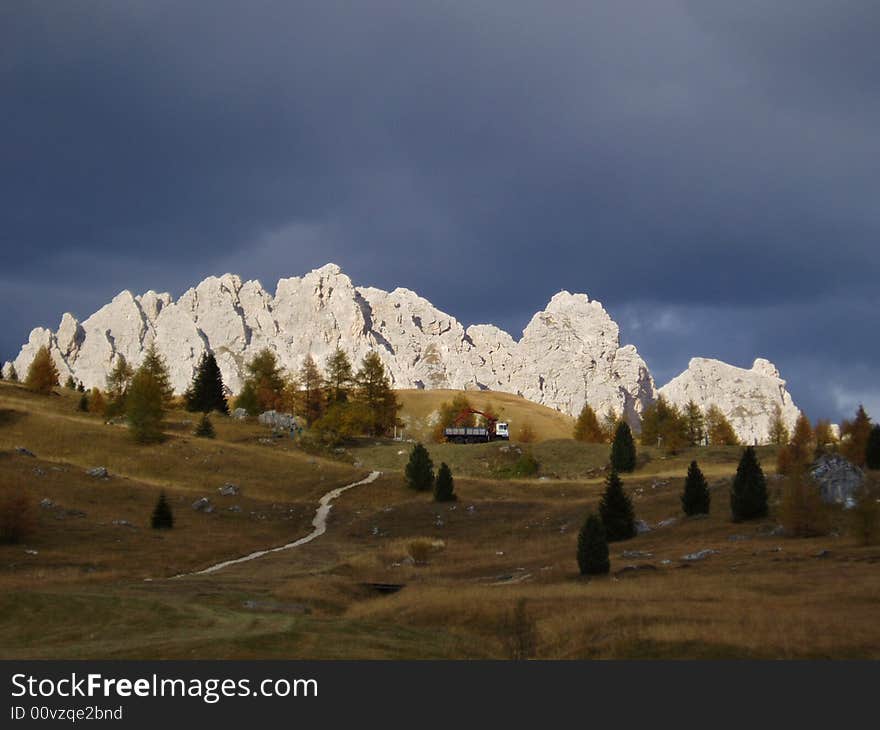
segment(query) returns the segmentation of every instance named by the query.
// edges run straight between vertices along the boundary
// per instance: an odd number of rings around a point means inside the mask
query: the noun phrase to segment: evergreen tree
[[[172,402],[174,394],[173,387],[170,381],[170,377],[164,357],[160,355],[156,347],[155,342],[149,345],[142,363],[140,369],[150,374],[162,393],[163,404],[167,407]]]
[[[771,420],[769,438],[771,444],[782,445],[788,444],[790,437],[789,430],[783,418],[781,406],[776,402]]]
[[[16,383],[20,380],[14,364],[10,364],[8,375],[8,378],[11,382]]]
[[[604,436],[604,443],[612,443],[618,422],[618,419],[613,409],[610,406],[602,418],[601,426]]]
[[[107,409],[107,416],[122,415],[125,411],[125,400],[133,375],[133,370],[122,354],[118,353],[116,357],[116,363],[106,379],[106,390],[109,402]]]
[[[390,381],[380,358],[376,352],[370,352],[365,357],[355,379],[356,383],[355,399],[364,409],[369,434],[374,436],[389,432],[398,422],[397,415],[401,407],[391,387]]]
[[[299,412],[305,420],[307,425],[311,426],[322,414],[323,406],[322,378],[315,362],[310,353],[305,358],[299,373]]]
[[[0,381],[2,381],[5,379],[4,370],[2,363],[2,361],[0,361]]]
[[[765,478],[753,447],[749,446],[743,451],[731,489],[730,498],[733,521],[738,522],[765,517],[768,512],[768,496]]]
[[[25,382],[25,386],[31,391],[43,394],[52,394],[53,387],[59,385],[59,375],[58,370],[47,346],[42,346],[36,354],[28,370]]]
[[[215,430],[209,418],[208,413],[204,413],[194,433],[195,436],[203,438],[215,438]]]
[[[169,529],[173,528],[173,513],[164,493],[162,492],[152,513],[151,520],[151,527],[154,529]]]
[[[616,472],[633,472],[636,466],[636,450],[631,431],[629,425],[622,419],[616,428],[610,454],[610,461],[612,469]]]
[[[85,393],[85,387],[81,380],[77,385],[77,391],[81,393]]]
[[[457,498],[454,492],[454,480],[450,469],[446,463],[441,463],[440,467],[438,471],[434,487],[434,500],[437,502],[444,502],[455,501]]]
[[[688,443],[692,446],[699,446],[704,443],[705,435],[705,419],[699,406],[691,399],[686,406],[684,416],[686,423],[686,430]]]
[[[254,384],[249,380],[244,383],[241,391],[235,400],[235,404],[236,408],[242,408],[247,411],[248,415],[253,416],[257,416],[261,411]]]
[[[605,435],[600,425],[595,412],[589,404],[585,403],[579,415],[574,428],[574,432],[573,436],[575,440],[590,443],[603,443],[605,440]]]
[[[586,519],[578,534],[577,549],[577,559],[581,575],[599,575],[609,573],[610,567],[608,543],[605,528],[601,519],[591,512]]]
[[[192,383],[185,394],[185,402],[187,411],[207,413],[218,411],[225,414],[229,412],[222,376],[213,353],[207,352],[202,355]]]
[[[76,383],[74,380],[72,375],[69,375],[65,383],[65,388],[69,390],[76,390]]]
[[[282,370],[274,353],[265,347],[248,363],[247,368],[249,375],[245,384],[250,384],[257,405],[252,415],[269,410],[276,410],[282,405],[285,386]]]
[[[739,440],[732,426],[728,420],[717,406],[713,404],[707,409],[706,416],[706,427],[709,443],[712,445],[739,445]]]
[[[866,449],[865,464],[868,469],[876,470],[880,469],[880,425],[874,425],[871,430],[867,442]]]
[[[338,347],[329,358],[326,365],[326,372],[325,383],[327,391],[327,400],[331,404],[348,402],[350,389],[354,378],[351,362],[345,352]]]
[[[406,481],[409,487],[417,491],[431,491],[434,485],[434,477],[433,464],[428,452],[421,443],[416,443],[412,449],[409,460],[405,470]]]
[[[89,402],[87,394],[82,394],[79,400],[78,405],[78,410],[82,412],[88,412],[89,408]]]
[[[622,541],[635,537],[636,533],[634,510],[629,496],[624,492],[623,484],[616,471],[612,469],[606,480],[606,488],[600,501],[599,512],[605,531],[608,542]]]
[[[711,498],[707,482],[696,461],[692,461],[689,467],[681,498],[682,508],[686,515],[690,516],[709,513]]]
[[[840,447],[842,454],[850,461],[859,466],[864,466],[868,440],[871,430],[871,420],[862,405],[859,405],[854,421],[845,421],[841,426],[841,433],[844,437]]]
[[[126,417],[130,428],[135,440],[141,443],[155,442],[164,439],[163,424],[165,412],[165,392],[161,383],[150,369],[142,365],[134,375],[126,399]]]

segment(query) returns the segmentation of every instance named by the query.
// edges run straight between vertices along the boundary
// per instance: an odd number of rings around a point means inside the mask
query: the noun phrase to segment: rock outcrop
[[[656,397],[654,380],[634,346],[620,346],[619,327],[599,303],[582,294],[558,293],[532,318],[519,341],[491,324],[465,326],[412,291],[400,287],[390,292],[370,287],[358,287],[333,263],[301,276],[279,280],[274,297],[257,281],[242,282],[238,276],[209,277],[174,301],[169,294],[149,291],[138,297],[126,290],[82,322],[66,312],[56,332],[43,328],[34,329],[13,364],[23,376],[40,346],[48,345],[64,381],[70,374],[88,387],[104,387],[107,375],[121,355],[136,367],[152,342],[166,359],[175,391],[182,392],[190,383],[201,354],[213,351],[227,386],[236,393],[242,386],[246,363],[264,346],[274,350],[284,368],[297,370],[308,353],[320,364],[339,346],[356,365],[370,350],[379,353],[396,388],[499,389],[576,416],[586,402],[601,416],[610,409],[637,425],[639,413]],[[750,372],[712,361],[693,360],[690,369],[662,389],[677,404],[693,398],[704,407],[713,401],[728,414],[743,439],[763,438],[774,403],[779,402],[791,422],[798,413],[772,365],[760,359]]]
[[[769,440],[771,423],[775,413],[776,405],[780,408],[783,419],[791,432],[800,412],[786,389],[786,384],[773,364],[762,358],[756,359],[751,369],[739,368],[714,359],[692,358],[687,369],[664,386],[659,391],[668,401],[683,409],[691,399],[704,411],[711,405],[716,405],[730,422],[740,440],[746,444],[765,443]]]

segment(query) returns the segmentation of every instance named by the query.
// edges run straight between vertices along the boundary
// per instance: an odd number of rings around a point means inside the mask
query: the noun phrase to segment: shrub
[[[880,540],[880,505],[877,490],[866,483],[857,493],[855,506],[850,511],[853,531],[859,543],[866,546],[879,544]]]
[[[512,612],[501,622],[502,640],[507,656],[513,660],[525,660],[535,656],[537,648],[537,631],[534,619],[529,614],[527,608],[527,602],[525,598],[519,598]]]
[[[426,448],[420,443],[416,443],[411,451],[409,461],[406,467],[405,472],[406,480],[409,487],[418,491],[431,491],[434,484],[434,478],[433,463]]]
[[[215,430],[211,421],[207,413],[204,413],[197,427],[194,432],[194,435],[198,437],[211,439],[215,438]]]
[[[59,385],[59,375],[58,370],[47,347],[43,346],[38,351],[27,372],[25,386],[31,391],[43,394],[50,394],[54,386]]]
[[[441,465],[438,471],[434,487],[434,501],[441,502],[455,501],[457,498],[454,492],[454,480],[450,469],[444,461]]]
[[[529,444],[535,442],[536,436],[534,430],[529,422],[525,422],[519,427],[516,438],[517,442]]]
[[[731,487],[730,498],[733,521],[737,522],[765,517],[768,511],[766,480],[753,448],[749,445],[743,452]]]
[[[154,529],[172,529],[174,520],[172,511],[164,493],[161,493],[156,505],[152,513],[151,520],[151,527]]]
[[[630,499],[623,489],[623,484],[617,472],[612,470],[606,479],[606,488],[600,501],[599,512],[608,542],[622,541],[635,537],[636,533],[634,510]]]
[[[683,510],[686,515],[690,516],[709,513],[711,497],[706,480],[696,461],[692,461],[688,469],[681,500]]]
[[[577,559],[581,575],[592,575],[607,574],[610,568],[608,543],[603,521],[592,512],[586,519],[578,534],[577,551]]]
[[[636,450],[631,430],[628,424],[624,421],[620,421],[616,428],[612,444],[610,456],[610,461],[612,469],[617,472],[631,472],[635,469],[636,463]]]
[[[34,533],[36,529],[37,519],[34,507],[30,498],[23,491],[9,491],[0,498],[0,543],[12,544],[21,542]]]
[[[828,534],[831,525],[828,509],[821,499],[819,488],[804,472],[789,475],[785,480],[780,509],[780,521],[787,534],[793,537],[812,537]]]

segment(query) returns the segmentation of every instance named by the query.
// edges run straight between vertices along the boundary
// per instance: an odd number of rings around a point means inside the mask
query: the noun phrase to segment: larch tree
[[[355,379],[356,384],[355,399],[363,409],[368,433],[373,436],[385,434],[398,424],[397,416],[401,406],[394,393],[382,362],[377,353],[371,351],[365,357]]]
[[[575,423],[573,436],[575,440],[588,443],[601,443],[605,442],[605,434],[599,423],[598,418],[593,408],[587,403],[585,403]]]
[[[298,411],[305,420],[307,425],[311,426],[322,414],[324,403],[323,383],[321,375],[313,358],[310,354],[305,357],[298,374],[299,394],[299,404]]]
[[[325,384],[328,404],[335,404],[344,403],[348,401],[354,375],[351,363],[347,355],[341,348],[337,347],[327,360],[325,371]]]
[[[859,466],[864,466],[869,436],[872,428],[871,420],[864,408],[861,404],[853,421],[845,421],[841,426],[841,433],[843,437],[840,447],[841,453],[850,461]]]
[[[733,427],[729,421],[719,408],[714,404],[709,406],[706,413],[706,429],[710,445],[739,445],[739,440]]]
[[[705,419],[701,409],[693,400],[689,400],[685,408],[684,416],[687,425],[686,430],[688,443],[692,446],[699,446],[703,444],[705,439]]]
[[[160,441],[164,438],[163,427],[166,405],[165,392],[162,381],[158,380],[152,370],[142,365],[134,374],[126,399],[126,418],[133,436],[138,443],[148,443]]]
[[[253,416],[258,412],[278,409],[283,401],[285,382],[283,372],[274,353],[269,348],[265,348],[256,354],[246,367],[248,374],[245,385],[249,385],[257,406],[254,410]],[[236,403],[240,407],[248,408],[247,406]],[[240,400],[243,393],[238,396]],[[251,409],[247,410],[251,413]]]
[[[59,385],[59,372],[47,346],[42,346],[37,352],[28,370],[25,381],[25,386],[31,391],[42,394],[51,394],[54,387]]]
[[[144,359],[139,369],[144,371],[150,374],[161,392],[164,405],[167,408],[172,402],[174,395],[174,390],[170,380],[170,376],[165,359],[159,352],[154,342],[152,342],[147,349]]]
[[[125,412],[125,400],[133,375],[133,370],[122,354],[118,353],[116,357],[116,363],[106,379],[106,391],[108,399],[107,416],[116,416]]]

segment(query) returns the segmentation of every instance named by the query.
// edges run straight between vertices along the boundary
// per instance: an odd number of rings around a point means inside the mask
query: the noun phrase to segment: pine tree
[[[249,380],[244,383],[244,385],[235,400],[235,407],[244,409],[251,416],[257,416],[261,411],[254,384]]]
[[[195,436],[203,438],[209,438],[211,439],[215,438],[215,430],[209,418],[208,413],[204,413],[194,433]]]
[[[16,383],[20,380],[16,369],[14,364],[10,364],[8,375],[8,378],[11,382]]]
[[[586,519],[578,534],[577,549],[577,559],[581,575],[599,575],[609,573],[610,567],[608,543],[604,526],[602,520],[591,512]]]
[[[777,402],[774,406],[774,410],[770,425],[769,438],[770,443],[778,445],[783,445],[788,444],[790,437],[789,430],[783,418],[781,406]]]
[[[615,432],[610,455],[610,461],[612,469],[617,472],[633,472],[636,466],[636,450],[631,430],[627,422],[622,420],[617,426]]]
[[[89,400],[87,394],[82,394],[79,400],[78,405],[78,410],[82,412],[89,412]]]
[[[304,359],[303,364],[299,372],[299,405],[298,412],[305,420],[307,425],[311,426],[321,415],[323,408],[322,378],[315,362],[310,353]]]
[[[222,375],[216,361],[215,355],[209,351],[202,355],[194,378],[184,397],[187,411],[209,413],[213,411],[218,411],[225,414],[229,412]]]
[[[143,365],[134,374],[126,399],[126,417],[130,428],[135,440],[141,443],[155,442],[164,439],[163,424],[165,410],[165,393],[161,382],[157,380],[152,371]]]
[[[446,463],[441,463],[434,486],[434,500],[437,502],[444,502],[455,501],[457,498],[454,492],[454,480],[450,469]]]
[[[260,412],[278,409],[282,405],[285,386],[283,372],[274,353],[267,347],[258,352],[247,366],[249,376],[246,381],[246,385],[250,384],[257,406],[251,415],[256,415]],[[239,407],[245,407],[239,403]],[[251,413],[251,409],[247,410]]]
[[[411,451],[410,458],[405,470],[405,474],[408,486],[417,491],[431,491],[434,485],[434,477],[433,464],[428,452],[421,443],[416,443]]]
[[[173,387],[170,381],[170,377],[164,357],[160,355],[154,341],[152,342],[147,349],[144,359],[140,367],[140,369],[150,374],[162,393],[163,402],[166,407],[172,402],[174,394]]]
[[[36,354],[28,370],[25,382],[25,386],[31,391],[43,394],[51,394],[54,386],[59,385],[59,372],[47,346],[42,346]]]
[[[329,358],[326,365],[326,372],[325,383],[327,391],[327,399],[330,404],[347,402],[354,377],[351,363],[345,352],[338,347]]]
[[[733,521],[738,522],[765,517],[768,512],[768,496],[765,478],[753,447],[749,446],[743,451],[730,492],[730,499]]]
[[[107,409],[107,416],[122,415],[125,411],[125,400],[133,375],[133,370],[122,354],[118,353],[116,357],[116,363],[113,369],[108,375],[106,381],[106,390],[109,402]]]
[[[595,412],[589,404],[585,403],[579,415],[574,428],[574,432],[573,436],[575,440],[590,443],[603,443],[605,440],[605,435],[600,425]]]
[[[163,491],[160,495],[151,517],[151,527],[154,529],[172,529],[174,520],[171,508]]]
[[[612,469],[606,480],[606,488],[600,501],[599,512],[606,534],[608,542],[622,541],[635,537],[636,533],[634,510],[629,496],[624,492],[623,484],[616,471]]]
[[[739,445],[739,440],[730,422],[717,406],[713,404],[707,409],[706,416],[706,427],[709,443],[712,445]]]
[[[365,357],[355,379],[356,384],[355,399],[363,408],[366,415],[368,433],[373,436],[386,433],[399,423],[397,416],[401,406],[391,387],[390,381],[380,358],[376,352],[370,352]]]
[[[69,390],[76,390],[76,383],[74,380],[72,375],[69,375],[65,383],[65,388]]]
[[[709,513],[711,498],[707,482],[696,461],[692,461],[689,467],[681,499],[682,507],[685,514],[689,516]]]
[[[85,392],[85,387],[81,380],[79,381],[76,388],[78,392],[83,393]]]
[[[867,442],[866,449],[865,464],[868,469],[876,470],[880,469],[880,425],[874,425],[871,430]]]
[[[704,443],[705,435],[705,419],[699,406],[691,399],[686,406],[684,417],[687,425],[686,430],[688,443],[692,446],[699,446]]]
[[[854,421],[845,421],[841,426],[841,433],[845,437],[841,444],[840,449],[843,455],[850,461],[859,466],[864,466],[868,440],[871,430],[871,420],[862,405],[859,405]]]

